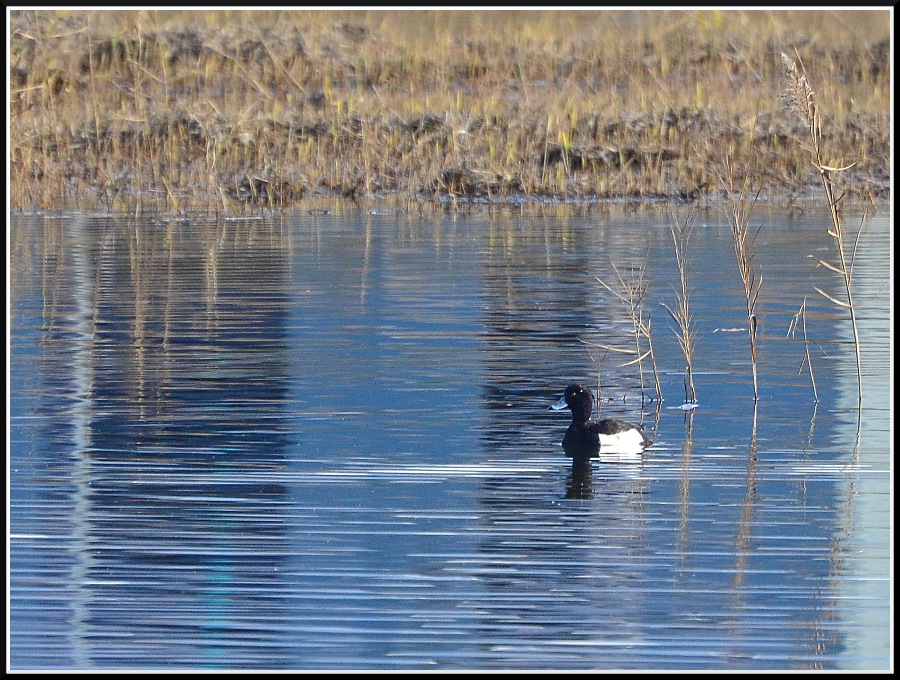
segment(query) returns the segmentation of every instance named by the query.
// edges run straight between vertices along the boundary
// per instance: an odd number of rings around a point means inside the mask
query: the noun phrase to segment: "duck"
[[[594,398],[590,390],[579,384],[570,384],[558,401],[547,409],[556,411],[568,408],[572,411],[572,421],[565,434],[562,444],[568,455],[582,454],[600,451],[624,454],[640,454],[653,443],[646,435],[640,427],[619,419],[611,418],[591,420]]]

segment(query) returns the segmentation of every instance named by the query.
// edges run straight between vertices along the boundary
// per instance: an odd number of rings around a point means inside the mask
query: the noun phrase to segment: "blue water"
[[[23,669],[884,669],[892,664],[890,640],[890,236],[886,217],[868,220],[854,273],[864,351],[864,409],[856,410],[856,369],[848,318],[814,290],[842,295],[837,275],[814,262],[835,259],[826,215],[811,209],[798,217],[760,210],[755,262],[764,279],[760,304],[760,399],[755,408],[746,330],[746,309],[728,227],[715,212],[698,214],[688,249],[690,297],[697,333],[695,370],[699,407],[692,415],[682,412],[684,361],[663,303],[673,307],[679,279],[665,213],[652,211],[420,217],[337,206],[332,213],[207,220],[75,215],[12,217],[10,235],[9,668]],[[575,467],[559,446],[568,418],[547,410],[570,381],[595,386],[600,370],[602,413],[641,423],[656,443],[637,461],[603,459]],[[650,366],[644,361],[644,389],[631,356],[598,347],[632,348],[628,312],[598,281],[634,280],[642,266],[649,285],[643,305],[650,324],[665,401],[655,403]],[[818,403],[814,400],[801,332],[786,334],[804,299]]]

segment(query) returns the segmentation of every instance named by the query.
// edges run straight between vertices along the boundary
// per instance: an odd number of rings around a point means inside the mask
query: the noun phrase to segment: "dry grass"
[[[802,329],[805,351],[804,357],[799,370],[801,374],[805,365],[808,369],[815,402],[819,401],[811,358],[809,339],[807,334],[806,319],[806,304],[807,300],[805,296],[803,302],[797,313],[793,316],[786,335],[793,338],[799,325]]]
[[[621,367],[626,367],[637,364],[639,373],[640,385],[643,404],[646,390],[643,365],[645,359],[649,360],[652,371],[658,408],[662,401],[662,394],[657,363],[652,341],[651,326],[651,316],[645,311],[643,303],[650,282],[646,277],[646,259],[636,271],[632,270],[630,278],[624,278],[613,263],[613,268],[619,284],[614,288],[597,276],[594,277],[603,287],[619,300],[626,310],[632,325],[631,333],[634,337],[634,348],[621,348],[601,344],[596,345],[604,350],[634,356]]]
[[[742,186],[736,186],[734,177],[736,172],[730,159],[726,159],[721,181],[728,187],[728,195],[724,203],[730,227],[735,256],[744,291],[748,323],[748,334],[754,392],[754,400],[759,400],[758,367],[758,344],[757,340],[758,320],[756,310],[762,286],[763,276],[754,262],[755,257],[754,244],[762,226],[751,233],[750,221],[754,205],[759,198],[761,190],[752,191],[749,176],[745,175]]]
[[[851,169],[856,164],[842,165],[832,161],[826,162],[824,155],[822,119],[816,94],[810,84],[803,61],[799,65],[783,52],[781,58],[788,85],[785,98],[788,108],[799,117],[808,133],[811,144],[812,163],[819,173],[824,194],[828,204],[833,226],[828,232],[835,240],[839,265],[835,265],[821,259],[818,263],[839,274],[844,285],[846,300],[839,300],[818,288],[817,292],[840,308],[847,309],[850,316],[855,348],[858,383],[858,406],[862,407],[862,384],[861,351],[856,312],[852,292],[852,272],[860,237],[865,219],[864,215],[857,233],[852,250],[848,255],[845,243],[846,228],[843,222],[843,206],[849,190],[837,186],[837,176]]]
[[[754,399],[758,401],[759,395],[757,360],[758,345],[757,340],[758,321],[756,310],[761,290],[763,277],[754,264],[754,245],[759,229],[751,235],[750,218],[755,199],[747,200],[745,194],[741,194],[739,198],[731,203],[730,223],[734,249],[740,276],[743,284],[748,320],[748,333],[754,389]]]
[[[691,202],[718,188],[712,164],[725,153],[750,154],[734,163],[784,197],[805,196],[813,182],[807,156],[794,140],[804,132],[777,115],[775,101],[780,82],[779,53],[796,45],[833,106],[823,140],[838,158],[853,154],[852,195],[872,199],[889,193],[889,12],[595,11],[532,12],[410,11],[14,11],[10,12],[10,193],[13,208],[81,207],[182,209],[289,204],[304,196],[389,197],[400,202],[463,199],[547,198],[577,201],[676,199]],[[752,134],[755,144],[742,150],[740,141]]]
[[[688,248],[696,214],[692,212],[681,222],[672,213],[669,224],[674,244],[676,262],[679,272],[680,289],[675,291],[676,302],[673,308],[663,302],[665,308],[676,325],[674,331],[685,359],[685,374],[684,379],[685,405],[697,404],[697,397],[694,379],[693,362],[697,331],[690,308],[690,288],[688,274]]]

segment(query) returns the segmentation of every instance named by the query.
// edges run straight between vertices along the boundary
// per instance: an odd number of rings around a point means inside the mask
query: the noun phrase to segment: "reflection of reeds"
[[[672,234],[680,280],[680,291],[676,291],[676,302],[674,310],[663,302],[663,305],[677,326],[676,335],[685,358],[686,364],[684,382],[686,403],[692,404],[696,403],[696,393],[693,375],[693,356],[696,338],[696,330],[690,310],[689,303],[690,290],[687,273],[687,249],[693,225],[694,213],[692,212],[683,222],[679,222],[673,215],[670,221],[670,230]]]
[[[802,324],[802,328],[805,351],[805,355],[803,363],[801,363],[800,372],[802,372],[804,363],[808,366],[815,402],[819,403],[809,347],[809,343],[806,326],[806,298],[805,296],[803,302],[798,312],[793,317],[787,333],[788,337],[794,335],[798,324]]]
[[[821,120],[816,95],[809,83],[802,61],[798,64],[782,52],[781,58],[788,85],[784,100],[788,109],[798,115],[809,134],[814,165],[819,172],[830,212],[833,227],[827,231],[835,240],[839,258],[839,267],[820,259],[820,264],[841,275],[846,293],[846,301],[839,300],[816,287],[817,292],[839,307],[849,310],[856,354],[858,385],[858,406],[862,405],[861,349],[855,310],[852,294],[852,270],[862,229],[861,223],[849,260],[846,253],[841,205],[846,193],[836,196],[832,175],[852,168],[856,163],[841,167],[825,163],[823,158]]]
[[[688,553],[690,538],[690,511],[691,507],[690,492],[693,423],[694,411],[685,413],[685,438],[682,444],[681,455],[681,474],[678,486],[679,521],[676,530],[676,547],[683,563]],[[684,573],[683,569],[677,571]]]
[[[745,481],[745,495],[740,507],[733,551],[734,555],[732,589],[732,603],[734,611],[740,611],[745,607],[746,579],[749,561],[754,552],[752,545],[753,527],[757,508],[760,501],[758,490],[758,452],[757,429],[758,402],[755,402],[751,435],[748,451],[747,470]]]
[[[649,358],[653,373],[657,402],[662,400],[661,386],[651,337],[651,320],[643,308],[643,302],[649,283],[645,278],[646,260],[634,275],[627,281],[613,264],[613,269],[618,280],[618,288],[613,288],[599,277],[595,276],[596,280],[620,301],[627,311],[632,324],[635,345],[634,349],[625,349],[603,345],[597,345],[609,351],[633,355],[635,358],[627,362],[622,367],[638,364],[642,399],[645,391],[643,360]],[[641,339],[646,340],[646,351]]]

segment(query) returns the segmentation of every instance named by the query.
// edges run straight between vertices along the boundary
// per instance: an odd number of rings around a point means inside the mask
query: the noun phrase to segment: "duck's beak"
[[[566,399],[564,394],[556,403],[548,407],[548,410],[561,410],[567,408]]]

